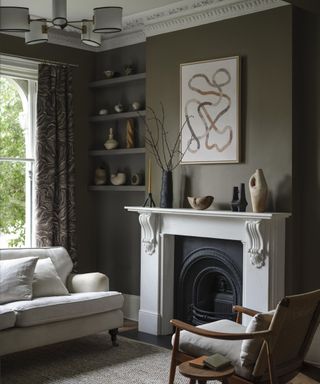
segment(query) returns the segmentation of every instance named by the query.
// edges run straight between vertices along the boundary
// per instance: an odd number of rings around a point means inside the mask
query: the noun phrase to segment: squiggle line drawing
[[[187,120],[187,125],[191,133],[191,137],[187,144],[189,153],[195,153],[201,148],[201,140],[205,138],[205,145],[206,149],[211,150],[215,148],[219,152],[223,152],[231,143],[233,139],[233,131],[231,126],[229,125],[219,128],[218,123],[222,116],[227,113],[231,106],[231,99],[227,94],[223,92],[223,87],[230,83],[231,77],[229,71],[223,68],[220,68],[213,73],[211,82],[206,74],[200,73],[196,74],[191,77],[188,82],[188,88],[197,94],[204,96],[208,95],[209,96],[208,100],[202,102],[196,98],[189,99],[185,104],[184,111],[186,117],[190,115],[189,111],[191,104],[197,104],[197,113],[203,124],[204,132],[197,134],[193,128],[191,120]],[[226,106],[213,117],[207,107],[216,107],[224,101],[228,102]],[[198,87],[193,84],[196,79],[204,79],[211,89],[207,91]],[[213,133],[220,135],[225,135],[226,139],[224,145],[219,145],[214,140]],[[225,81],[220,82],[216,82],[217,76],[222,74],[226,77]],[[213,97],[217,98],[217,100],[213,102]],[[212,100],[210,100],[210,96],[212,96]]]

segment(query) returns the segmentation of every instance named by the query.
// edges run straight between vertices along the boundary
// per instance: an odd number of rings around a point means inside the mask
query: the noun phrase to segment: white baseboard
[[[124,318],[135,321],[138,321],[139,316],[140,302],[140,296],[133,295],[127,294],[123,294],[124,298],[124,307],[123,305]]]

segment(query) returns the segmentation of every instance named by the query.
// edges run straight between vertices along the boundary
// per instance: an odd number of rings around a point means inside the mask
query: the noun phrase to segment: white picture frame
[[[184,155],[181,164],[212,163],[239,163],[240,159],[240,56],[229,57],[183,64],[180,65],[180,123],[183,127],[181,135],[181,151]]]

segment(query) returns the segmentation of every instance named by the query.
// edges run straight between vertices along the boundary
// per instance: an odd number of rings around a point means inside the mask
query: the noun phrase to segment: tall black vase
[[[234,186],[233,189],[233,194],[231,204],[231,210],[234,211],[238,211],[239,201],[239,190],[238,186]]]
[[[172,171],[167,171],[163,170],[162,175],[162,182],[160,200],[160,208],[172,208],[173,198],[173,188],[172,175]]]
[[[239,207],[239,211],[241,212],[245,212],[248,204],[246,199],[245,190],[245,185],[246,184],[242,183],[240,185],[240,190]]]

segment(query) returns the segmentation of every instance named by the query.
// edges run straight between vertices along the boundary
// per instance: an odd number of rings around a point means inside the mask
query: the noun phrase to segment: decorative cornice
[[[80,49],[93,52],[97,52],[101,49],[93,47],[92,47],[85,44],[81,43],[80,36],[80,34],[76,32],[65,32],[58,29],[53,29],[49,28],[49,33],[48,35],[49,39],[48,43],[53,44],[54,44]]]
[[[147,37],[197,26],[215,22],[222,20],[241,16],[282,6],[287,4],[279,0],[218,0],[190,1],[184,1],[185,5],[170,11],[172,12],[160,14],[158,18],[154,18],[151,22],[147,22],[144,29]]]
[[[281,0],[182,0],[167,6],[162,7],[145,12],[125,17],[123,21],[123,31],[119,34],[106,38],[107,43],[104,43],[100,50],[106,50],[128,45],[130,45],[145,41],[148,37],[202,25],[261,11],[288,5],[289,4]]]

